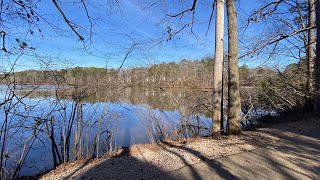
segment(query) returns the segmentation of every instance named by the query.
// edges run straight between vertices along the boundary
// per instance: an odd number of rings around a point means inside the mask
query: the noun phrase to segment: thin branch
[[[4,50],[2,51],[7,52],[7,50],[5,46],[5,40],[6,32],[5,31],[1,31],[0,34],[2,37],[2,46],[1,50]]]
[[[252,14],[250,15],[248,19],[249,19],[248,23],[249,22],[253,20],[256,21],[254,20],[258,20],[252,17],[260,13],[260,17],[263,18],[268,14],[269,15],[270,15],[276,11],[278,7],[284,0],[277,0],[275,1],[274,1],[270,3],[269,3],[262,7],[258,10],[257,10]],[[270,8],[267,12],[263,13],[263,12],[265,9],[271,7],[269,6],[273,6],[274,5],[273,9],[271,11]]]
[[[93,23],[91,19],[92,19],[89,15],[88,9],[87,8],[83,0],[81,0],[81,4],[82,3],[86,13],[88,19],[90,23],[90,42],[92,42],[92,33]]]
[[[3,5],[3,1],[5,0],[0,0],[1,1],[0,4],[0,22],[2,25],[2,17]]]
[[[156,4],[162,1],[160,0],[159,0],[155,2],[150,5],[149,8],[150,8]]]
[[[213,4],[212,5],[212,10],[210,16],[209,22],[207,28],[207,30],[205,34],[207,36],[208,33],[212,22],[214,12],[216,1],[217,0],[214,0]]]
[[[125,62],[129,56],[133,51],[136,45],[137,45],[135,42],[129,49],[126,54],[123,60],[122,61],[121,65],[120,66],[117,71],[117,75],[119,73]]]
[[[280,37],[275,39],[273,38],[272,38],[273,40],[264,44],[259,47],[256,48],[251,51],[246,53],[243,55],[239,56],[239,60],[240,59],[244,57],[254,53],[260,50],[261,50],[267,46],[272,44],[277,43],[285,39],[295,35],[309,30],[314,29],[317,27],[315,26],[311,26],[313,27],[309,27],[301,29],[294,31],[289,34],[284,35],[280,35]]]
[[[64,13],[58,4],[56,0],[52,0],[52,1],[60,13],[64,19],[65,21],[72,30],[79,38],[81,41],[84,41],[84,37],[79,34],[75,29]]]
[[[169,35],[169,39],[168,37],[167,41],[172,39],[173,37],[174,36],[179,33],[184,29],[189,26],[192,25],[192,22],[190,22],[188,23],[183,26],[178,30],[172,33],[170,33],[170,31],[168,31]]]
[[[181,16],[181,18],[184,14],[185,13],[189,11],[194,11],[196,6],[197,0],[193,0],[193,4],[191,8],[186,9],[177,14],[173,15],[167,15],[171,17],[176,17]]]

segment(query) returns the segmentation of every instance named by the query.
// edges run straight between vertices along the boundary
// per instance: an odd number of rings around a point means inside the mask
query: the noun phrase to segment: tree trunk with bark
[[[212,130],[213,135],[216,134],[220,133],[223,127],[222,118],[223,117],[222,112],[223,108],[222,104],[223,90],[223,69],[224,47],[224,0],[217,0],[216,5],[216,15],[215,36],[215,55],[213,73],[213,114],[212,121],[213,125]]]
[[[316,24],[317,28],[316,29],[317,33],[316,44],[316,51],[315,68],[315,102],[317,110],[320,111],[320,0],[316,0]]]
[[[235,5],[235,0],[226,0],[227,9],[228,29],[228,56],[229,68],[228,73],[229,71],[228,81],[229,79],[228,86],[228,134],[236,134],[240,133],[241,106],[240,98],[239,83],[239,77],[238,54],[238,44],[237,21],[237,13]]]
[[[312,111],[313,107],[312,105],[313,103],[311,96],[313,94],[314,90],[314,72],[315,52],[314,53],[315,46],[315,33],[314,29],[310,29],[308,32],[308,36],[307,55],[308,66],[307,77],[307,92],[308,96],[306,104],[307,111]],[[309,13],[309,17],[308,22],[309,20],[309,25],[307,26],[311,27],[315,26],[315,0],[309,0],[308,3]]]

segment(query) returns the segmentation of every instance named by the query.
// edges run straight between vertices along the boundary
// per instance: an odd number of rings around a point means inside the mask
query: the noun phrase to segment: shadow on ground
[[[78,168],[72,173],[65,177],[64,179],[153,179],[157,177],[162,177],[166,173],[158,167],[155,166],[149,163],[143,162],[134,158],[129,155],[130,151],[126,151],[125,153],[118,156],[114,158],[103,160],[92,167],[88,169],[84,168],[86,166]],[[175,179],[167,174],[166,179]]]
[[[319,124],[312,120],[303,122],[310,127],[308,131],[299,131],[293,124],[291,128],[270,128],[263,133],[273,136],[281,137],[281,140],[267,146],[258,148],[254,150],[212,160],[199,152],[181,145],[176,145],[169,143],[164,143],[162,146],[163,150],[173,154],[183,161],[186,166],[177,170],[166,172],[160,167],[131,157],[129,150],[115,158],[103,160],[92,167],[86,169],[85,164],[63,179],[319,179],[320,165],[320,139]],[[201,162],[193,165],[189,165],[184,157],[175,151],[172,151],[172,148],[179,149],[179,151],[185,151],[196,156],[202,160]],[[264,144],[260,140],[265,137],[249,137],[247,143],[258,144]],[[299,127],[299,122],[295,124]]]
[[[228,168],[229,172],[240,179],[319,179],[320,161],[320,139],[319,124],[314,129],[308,132],[303,132],[296,129],[288,129],[284,131],[280,128],[276,128],[272,131],[269,131],[269,133],[278,137],[281,137],[281,140],[268,146],[259,148],[252,151],[243,153],[233,156],[226,157],[216,160]]]
[[[68,175],[62,179],[204,179],[202,172],[199,172],[199,169],[195,168],[191,165],[188,165],[184,157],[166,147],[172,147],[180,149],[196,155],[205,163],[210,167],[210,171],[214,170],[219,176],[228,179],[237,179],[237,177],[233,175],[219,163],[213,160],[208,159],[200,153],[191,149],[185,148],[180,146],[176,146],[172,144],[167,143],[163,146],[163,149],[178,156],[186,164],[185,168],[187,168],[186,172],[187,177],[183,176],[179,176],[171,173],[176,171],[166,172],[160,168],[150,163],[143,162],[132,157],[127,154],[131,153],[128,151],[112,159],[105,160],[99,163],[93,167],[89,169],[85,169],[86,163],[81,166]]]

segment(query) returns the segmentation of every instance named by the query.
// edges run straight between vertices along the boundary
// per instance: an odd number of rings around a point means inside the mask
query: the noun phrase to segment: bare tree
[[[226,0],[227,9],[228,29],[228,60],[229,66],[228,97],[228,134],[238,134],[240,131],[241,107],[241,104],[239,86],[239,78],[238,55],[238,44],[237,21],[237,13],[234,0]]]
[[[223,127],[222,118],[222,113],[223,105],[222,107],[223,87],[223,74],[224,44],[224,0],[217,0],[216,5],[216,11],[215,42],[215,57],[213,74],[213,117],[212,121],[213,125],[212,129],[212,133],[215,134],[219,133]]]
[[[294,108],[299,108],[303,106],[305,110],[312,111],[314,103],[316,91],[315,90],[315,66],[316,60],[315,51],[315,34],[314,30],[316,26],[315,16],[316,12],[315,7],[315,0],[310,0],[306,1],[300,0],[269,0],[260,9],[255,10],[253,14],[249,16],[247,28],[252,21],[255,24],[262,24],[267,27],[255,42],[253,46],[253,49],[239,57],[242,58],[249,54],[264,55],[265,63],[273,58],[280,59],[277,55],[286,56],[291,59],[295,59],[299,62],[295,73],[290,73],[285,75],[278,71],[279,74],[282,79],[286,79],[283,83],[283,87],[279,89],[284,92],[288,90],[285,87],[294,89],[297,98],[293,106],[290,105],[289,109]],[[300,83],[294,82],[296,75],[301,73],[305,80]],[[302,99],[303,97],[303,103],[298,103],[297,99]]]

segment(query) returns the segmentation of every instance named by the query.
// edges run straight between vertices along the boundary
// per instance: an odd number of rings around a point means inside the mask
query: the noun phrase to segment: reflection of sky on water
[[[84,132],[84,136],[87,136],[88,132],[88,127],[93,124],[90,135],[90,141],[93,141],[97,128],[97,119],[104,114],[106,114],[102,119],[101,130],[107,129],[110,131],[114,132],[113,141],[113,145],[117,147],[126,147],[133,144],[144,143],[149,143],[146,128],[150,128],[150,121],[155,119],[160,122],[162,126],[169,130],[171,130],[178,126],[181,119],[181,115],[177,109],[172,111],[165,111],[158,109],[160,108],[152,109],[148,104],[133,104],[125,102],[116,102],[114,103],[108,102],[106,103],[84,103],[82,107],[84,123],[85,125]],[[15,127],[9,131],[12,135],[9,140],[10,144],[8,147],[11,158],[7,162],[8,164],[12,163],[15,159],[14,157],[18,157],[22,148],[21,144],[26,141],[26,139],[32,135],[32,128],[35,126],[37,117],[44,119],[50,119],[51,116],[54,116],[57,125],[55,129],[56,136],[56,140],[60,140],[60,135],[61,131],[58,127],[63,125],[63,116],[70,117],[74,103],[67,100],[63,100],[59,101],[66,107],[66,114],[61,113],[61,107],[54,98],[29,98],[27,97],[23,99],[23,104],[19,103],[15,110],[16,115],[11,119],[11,127]],[[43,133],[39,133],[38,137],[28,155],[21,171],[20,175],[31,175],[41,171],[48,170],[53,166],[51,150],[51,144],[48,137]],[[0,87],[1,91],[0,95],[1,101],[7,92],[3,88]],[[211,119],[200,117],[204,124],[210,124]],[[25,127],[20,127],[18,126],[22,121]],[[1,118],[5,116],[2,110],[0,113]],[[106,138],[101,136],[101,142]],[[84,143],[89,142],[85,138]],[[56,111],[50,112],[53,108]]]

